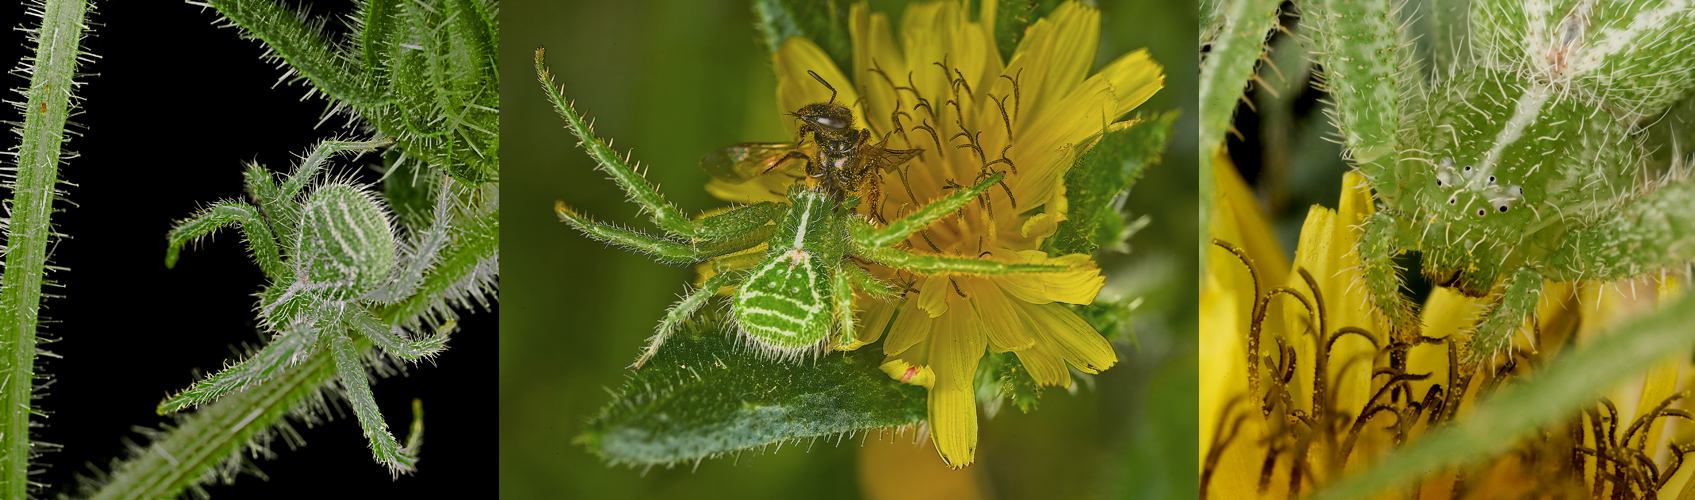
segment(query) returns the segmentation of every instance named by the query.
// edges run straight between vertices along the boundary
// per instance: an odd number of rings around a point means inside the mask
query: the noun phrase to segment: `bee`
[[[715,150],[702,159],[702,167],[713,177],[730,182],[745,182],[756,177],[775,173],[811,183],[839,203],[864,189],[871,217],[882,225],[887,222],[880,212],[881,183],[875,182],[878,174],[885,171],[905,173],[898,168],[922,154],[922,149],[888,149],[886,136],[873,144],[870,129],[854,127],[852,111],[846,106],[836,103],[837,90],[814,71],[807,73],[831,92],[830,101],[808,104],[788,114],[801,122],[797,139],[793,142],[740,143]],[[810,138],[814,153],[809,155],[806,145]]]

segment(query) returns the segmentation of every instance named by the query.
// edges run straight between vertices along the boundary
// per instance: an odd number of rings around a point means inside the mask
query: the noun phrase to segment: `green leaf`
[[[984,407],[985,416],[992,417],[1004,402],[1010,402],[1023,413],[1028,413],[1036,409],[1042,394],[1042,388],[1027,371],[1013,352],[991,353],[984,357],[975,378],[975,383],[978,400]]]
[[[1168,111],[1152,119],[1124,129],[1106,132],[1096,144],[1080,155],[1065,177],[1066,193],[1069,210],[1066,220],[1060,224],[1055,235],[1047,241],[1048,251],[1059,254],[1091,253],[1103,246],[1111,246],[1121,242],[1126,225],[1121,212],[1113,200],[1130,189],[1148,167],[1157,163],[1164,151],[1178,113],[1174,111]]]
[[[753,0],[753,8],[761,40],[774,55],[781,46],[783,41],[791,37],[802,37],[810,40],[824,51],[840,69],[847,70],[852,69],[851,42],[847,22],[850,6],[847,0]]]
[[[998,50],[1003,58],[1010,57],[1021,41],[1027,27],[1036,20],[1044,17],[1061,4],[1061,0],[982,0],[998,2],[995,23],[995,37]]]
[[[576,440],[609,462],[633,465],[668,465],[794,441],[916,424],[926,416],[926,393],[922,387],[898,383],[878,369],[883,357],[874,348],[828,355],[814,361],[796,363],[767,360],[739,346],[725,331],[730,327],[718,313],[708,313],[684,326],[641,370],[633,373],[611,401],[588,424],[588,429]]]
[[[1464,419],[1414,440],[1358,474],[1353,474],[1321,491],[1314,499],[1372,498],[1374,493],[1391,491],[1441,469],[1476,464],[1511,450],[1524,438],[1532,436],[1542,428],[1569,418],[1584,405],[1593,402],[1606,391],[1675,356],[1688,356],[1695,343],[1695,331],[1687,327],[1695,320],[1695,294],[1686,294],[1674,303],[1662,305],[1656,312],[1636,318],[1555,359],[1550,365],[1518,384],[1506,386],[1495,395],[1479,403]]]

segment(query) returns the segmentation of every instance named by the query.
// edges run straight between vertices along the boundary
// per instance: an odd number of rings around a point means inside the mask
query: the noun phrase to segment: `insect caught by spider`
[[[987,191],[1003,179],[1001,172],[986,172],[975,185],[961,187],[884,225],[854,211],[860,200],[850,194],[869,172],[902,164],[887,157],[907,152],[890,152],[868,143],[869,131],[852,128],[851,113],[834,101],[809,105],[793,114],[802,121],[802,132],[820,144],[815,158],[793,148],[780,154],[776,148],[731,147],[719,153],[743,158],[726,162],[707,161],[708,167],[726,167],[751,174],[755,164],[769,170],[798,153],[817,183],[797,182],[788,190],[785,202],[765,202],[733,207],[707,217],[689,218],[669,202],[622,157],[595,136],[587,120],[567,101],[544,64],[544,50],[536,50],[536,72],[552,104],[600,170],[604,171],[664,234],[654,235],[594,220],[558,202],[554,211],[564,222],[593,239],[674,264],[712,263],[714,274],[697,289],[688,292],[664,314],[647,346],[632,366],[639,369],[659,350],[668,336],[726,286],[736,288],[729,304],[736,332],[755,352],[777,359],[793,360],[814,357],[831,345],[851,345],[856,337],[855,298],[860,291],[871,297],[892,297],[903,290],[872,276],[861,264],[869,263],[922,276],[1061,272],[1069,269],[1065,265],[999,262],[995,260],[915,253],[897,246],[909,237],[976,200],[988,204]]]

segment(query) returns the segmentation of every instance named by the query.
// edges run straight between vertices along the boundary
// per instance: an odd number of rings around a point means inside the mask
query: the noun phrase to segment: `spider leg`
[[[703,236],[707,238],[724,238],[749,232],[757,229],[779,219],[787,211],[788,205],[774,202],[761,202],[753,204],[734,207],[719,213],[702,218],[698,222],[702,229]]]
[[[441,176],[430,226],[413,238],[407,245],[408,251],[402,253],[402,262],[395,270],[395,275],[381,286],[367,294],[366,299],[385,304],[395,303],[412,295],[424,280],[425,273],[435,265],[438,256],[451,242],[451,223],[455,221],[452,212],[452,179],[448,176]]]
[[[327,161],[338,155],[346,153],[362,153],[374,151],[379,148],[392,144],[392,140],[352,141],[325,140],[313,147],[310,153],[299,161],[274,194],[278,197],[272,200],[260,200],[261,205],[285,204],[300,193],[308,183],[315,179]]]
[[[1378,212],[1366,219],[1362,225],[1362,234],[1356,248],[1361,264],[1361,275],[1370,301],[1390,326],[1390,337],[1409,344],[1415,342],[1420,334],[1420,326],[1412,302],[1401,294],[1403,283],[1399,270],[1393,261],[1394,256],[1401,250],[1396,243],[1394,219],[1386,213]]]
[[[632,364],[630,368],[638,370],[655,355],[668,337],[685,321],[723,287],[739,281],[744,273],[733,272],[716,274],[710,278],[699,288],[688,292],[666,312],[642,353]]]
[[[1485,359],[1502,351],[1512,344],[1513,333],[1521,326],[1526,318],[1534,314],[1544,280],[1542,274],[1531,268],[1523,267],[1516,271],[1503,282],[1500,294],[1478,324],[1469,344],[1472,361]]]
[[[210,403],[230,392],[243,390],[250,385],[268,380],[297,361],[305,359],[316,352],[320,330],[317,325],[309,321],[295,321],[290,327],[277,333],[264,347],[247,358],[225,368],[217,373],[202,379],[160,403],[156,411],[162,415]]]
[[[1649,192],[1632,198],[1615,210],[1610,210],[1598,220],[1590,221],[1569,234],[1564,241],[1548,258],[1544,271],[1555,281],[1590,280],[1613,280],[1637,276],[1669,268],[1680,268],[1695,259],[1695,179],[1684,178],[1670,181]]]
[[[282,260],[277,241],[257,210],[252,206],[238,201],[222,201],[207,207],[188,219],[180,222],[168,235],[168,245],[165,263],[167,268],[174,267],[183,246],[189,242],[205,237],[225,226],[233,224],[239,226],[256,262],[270,280],[279,280],[287,278],[287,269]]]
[[[1010,263],[985,259],[916,254],[900,249],[885,247],[871,247],[857,250],[855,255],[876,263],[899,270],[928,275],[994,275],[1024,273],[1060,272],[1070,270],[1070,266],[1055,264]]]
[[[713,257],[738,252],[765,242],[775,226],[752,224],[748,221],[780,212],[785,206],[778,204],[762,204],[745,206],[741,210],[749,210],[749,214],[738,214],[736,210],[710,217],[718,228],[713,231],[724,233],[718,237],[693,243],[680,242],[607,223],[598,222],[571,209],[561,202],[556,202],[555,211],[562,221],[593,239],[648,255],[663,263],[676,264],[688,264],[700,262]],[[735,220],[746,216],[749,220]],[[738,233],[730,229],[743,229]],[[760,212],[756,218],[752,212]]]
[[[554,109],[566,123],[568,129],[579,138],[579,144],[596,162],[597,168],[610,176],[632,202],[636,203],[655,225],[672,235],[683,237],[697,237],[702,235],[702,228],[688,218],[659,192],[657,187],[635,170],[627,161],[628,156],[621,156],[593,134],[592,124],[576,111],[563,95],[561,87],[553,83],[552,75],[544,64],[542,53],[539,49],[536,53],[535,68],[538,77],[547,89],[547,96]]]
[[[562,221],[593,239],[650,256],[664,263],[683,264],[698,262],[702,259],[701,251],[693,245],[676,241],[611,224],[598,222],[569,208],[562,202],[555,202],[555,212]]]
[[[920,207],[903,217],[889,223],[883,228],[867,231],[862,226],[855,236],[855,245],[867,247],[888,247],[905,240],[913,234],[925,228],[949,214],[956,211],[1000,181],[1004,174],[997,172],[987,177],[982,181],[967,189],[959,189],[937,200]]]
[[[375,460],[396,474],[413,470],[415,459],[408,449],[402,448],[391,433],[376,404],[370,388],[365,360],[355,349],[352,341],[345,332],[337,331],[330,336],[329,343],[335,362],[338,379],[367,439]]]
[[[831,291],[835,322],[838,330],[835,345],[840,346],[851,346],[857,344],[856,316],[854,290],[852,279],[847,271],[848,268],[858,268],[850,263],[842,266],[831,277],[832,282]]]
[[[441,328],[434,334],[420,339],[412,339],[401,326],[386,324],[368,310],[361,308],[356,308],[348,317],[348,326],[371,340],[374,345],[391,355],[407,361],[414,361],[430,358],[443,351],[452,326]]]

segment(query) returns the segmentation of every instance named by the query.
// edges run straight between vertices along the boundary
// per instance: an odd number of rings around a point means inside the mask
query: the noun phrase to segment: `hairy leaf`
[[[1112,246],[1122,242],[1125,223],[1116,199],[1130,189],[1148,167],[1157,164],[1166,147],[1177,112],[1171,111],[1130,127],[1106,131],[1095,144],[1079,156],[1065,177],[1068,212],[1054,236],[1047,241],[1050,251],[1060,254],[1091,253],[1104,246]]]
[[[995,36],[997,48],[1003,58],[1008,57],[1014,52],[1022,39],[1027,27],[1036,20],[1044,17],[1062,3],[1060,0],[981,0],[985,2],[997,2],[995,25]]]
[[[874,348],[827,355],[816,360],[796,363],[769,360],[738,347],[725,332],[730,328],[719,314],[706,314],[683,327],[643,369],[632,374],[613,399],[590,423],[578,441],[610,462],[634,465],[661,465],[695,461],[734,452],[790,442],[914,424],[925,419],[925,389],[892,380],[877,368],[882,358]]]
[[[786,39],[792,37],[806,38],[821,48],[839,68],[852,68],[851,43],[847,23],[851,1],[844,0],[753,0],[753,7],[758,30],[762,41],[771,53],[775,53]]]

